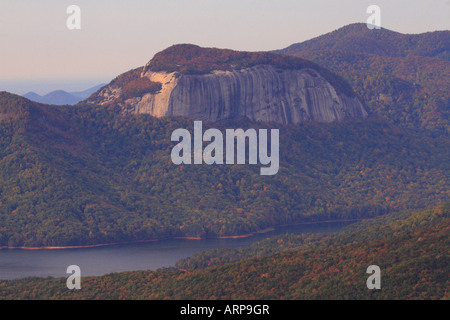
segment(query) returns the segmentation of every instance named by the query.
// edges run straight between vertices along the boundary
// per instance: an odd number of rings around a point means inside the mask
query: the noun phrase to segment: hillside
[[[449,141],[444,137],[435,137],[398,128],[380,119],[355,120],[331,124],[305,123],[301,125],[280,126],[280,170],[276,176],[259,176],[259,166],[250,165],[194,166],[176,166],[169,160],[173,144],[170,140],[171,133],[178,128],[192,128],[192,120],[177,118],[155,118],[148,115],[124,116],[118,105],[62,107],[41,105],[11,94],[0,93],[0,246],[53,246],[82,245],[173,237],[212,237],[247,233],[275,225],[298,222],[368,217],[409,208],[421,208],[448,200],[450,188],[448,178]],[[273,128],[273,124],[251,123],[247,119],[214,123],[214,128]]]
[[[370,114],[378,115],[396,124],[412,128],[425,129],[448,134],[450,129],[448,120],[450,109],[450,31],[439,31],[415,35],[405,35],[385,29],[375,30],[370,30],[363,24],[354,24],[342,28],[311,40],[276,51],[279,53],[299,56],[313,61],[339,74],[351,84],[357,94],[365,103]]]
[[[406,212],[383,217],[351,226],[338,234],[328,236],[321,240],[292,251],[263,257],[247,259],[238,262],[192,271],[162,270],[154,272],[146,271],[115,273],[98,277],[87,277],[82,279],[82,290],[69,291],[65,287],[65,279],[37,278],[9,281],[0,281],[0,299],[434,299],[450,299],[449,286],[449,259],[448,255],[450,224],[450,205],[446,205],[420,212]],[[369,275],[365,272],[368,266],[375,264],[381,268],[381,290],[367,290],[366,281]]]

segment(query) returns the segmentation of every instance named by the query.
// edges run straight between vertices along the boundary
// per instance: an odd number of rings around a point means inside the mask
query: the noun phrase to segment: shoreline
[[[144,243],[151,242],[155,242],[169,240],[196,240],[221,239],[234,239],[247,238],[258,234],[262,234],[274,231],[278,228],[287,226],[306,225],[324,223],[329,223],[359,221],[368,219],[348,219],[344,220],[331,220],[311,222],[306,222],[290,224],[279,225],[272,227],[267,228],[257,231],[245,234],[239,235],[224,236],[212,237],[170,237],[157,239],[124,241],[110,243],[96,244],[91,245],[67,246],[48,246],[32,247],[22,246],[18,247],[0,246],[0,250],[61,250],[74,249],[93,248],[126,244]]]

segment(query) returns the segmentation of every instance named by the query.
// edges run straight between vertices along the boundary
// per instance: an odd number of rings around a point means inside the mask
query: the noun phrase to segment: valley
[[[271,52],[250,52],[177,44],[159,52],[145,64],[123,73],[76,105],[46,105],[6,92],[0,92],[0,248],[12,248],[0,251],[0,269],[14,275],[0,281],[0,299],[434,299],[449,299],[449,250],[450,148],[449,129],[450,93],[449,30],[406,35],[383,28],[370,30],[363,24],[352,24],[313,39]],[[260,167],[240,161],[228,161],[219,148],[212,148],[212,134],[230,129],[238,133],[278,132],[279,144],[275,175],[261,175]],[[46,262],[62,259],[58,254],[87,256],[109,251],[131,264],[124,266],[114,259],[101,264],[107,267],[85,275],[82,290],[66,291],[64,274],[43,273],[13,259],[22,256],[25,263],[35,253],[42,268],[50,270]],[[328,221],[357,221],[333,233],[320,228],[312,232],[264,234],[277,226],[318,226]],[[194,147],[174,163],[172,155],[180,139],[173,139],[174,132],[194,135]],[[365,284],[369,265],[378,265],[382,271],[382,290],[369,290]],[[70,250],[22,250],[18,249],[78,247]],[[201,121],[200,134],[195,124]],[[248,146],[243,138],[240,146]]]

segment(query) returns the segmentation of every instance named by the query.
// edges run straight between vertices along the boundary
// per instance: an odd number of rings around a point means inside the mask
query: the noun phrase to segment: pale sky
[[[182,43],[192,43],[208,47],[228,48],[238,50],[256,51],[277,49],[318,36],[354,22],[366,22],[369,15],[365,11],[370,4],[380,5],[382,27],[404,33],[420,33],[430,31],[450,29],[450,0],[245,0],[70,0],[0,0],[0,89],[20,93],[32,90],[41,94],[56,89],[81,90],[102,82],[108,82],[120,73],[145,64],[158,52],[173,44]],[[68,30],[66,23],[68,16],[66,9],[71,3],[81,7],[81,30]]]

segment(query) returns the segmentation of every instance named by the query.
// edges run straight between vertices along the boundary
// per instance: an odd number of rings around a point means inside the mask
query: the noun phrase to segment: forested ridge
[[[280,55],[269,52],[252,52],[236,51],[228,49],[210,48],[205,48],[190,44],[176,44],[156,54],[143,70],[170,72],[178,72],[182,74],[207,74],[216,71],[231,71],[240,70],[253,67],[259,65],[270,65],[279,70],[289,70],[312,69],[316,71],[322,76],[340,92],[352,97],[354,96],[354,92],[350,85],[339,76],[327,69],[309,60],[304,59],[287,55]]]
[[[376,29],[368,29],[366,23],[354,23],[317,37],[300,43],[293,44],[286,48],[281,50],[283,54],[295,54],[299,52],[310,52],[328,50],[349,51],[374,54],[379,56],[400,57],[416,56],[429,57],[433,57],[445,60],[450,60],[450,31],[448,30],[429,32],[418,34],[404,34],[384,28]]]
[[[274,225],[298,222],[371,217],[408,208],[422,208],[448,199],[449,141],[444,137],[416,133],[412,130],[402,129],[376,118],[329,124],[307,123],[294,126],[280,126],[280,170],[274,177],[260,176],[259,165],[176,166],[171,162],[170,153],[174,145],[169,138],[176,128],[193,128],[192,120],[176,118],[157,119],[147,115],[124,116],[114,104],[107,107],[88,106],[62,107],[40,105],[3,92],[0,96],[0,147],[0,246],[54,246],[83,245],[173,237],[213,237],[249,233]],[[253,123],[243,119],[213,124],[217,128],[273,128],[273,124]]]
[[[418,212],[411,211],[391,214],[353,225],[334,235],[325,236],[321,239],[304,244],[298,249],[256,258],[248,258],[232,263],[221,263],[217,266],[191,271],[171,270],[145,271],[114,273],[103,276],[82,278],[82,290],[67,290],[65,278],[30,278],[8,281],[0,281],[0,299],[446,299],[450,298],[450,258],[448,254],[450,225],[450,204]],[[381,290],[370,290],[366,287],[367,267],[375,264],[381,268]],[[291,238],[286,236],[273,241],[269,239],[264,242],[263,247],[281,248],[279,240]]]
[[[279,53],[297,56],[313,61],[337,73],[350,83],[358,96],[366,103],[369,112],[373,115],[378,115],[398,125],[419,129],[431,130],[449,135],[450,131],[449,123],[450,113],[450,31],[438,31],[419,34],[403,34],[382,28],[370,30],[363,23],[349,25],[321,36],[277,51]]]

